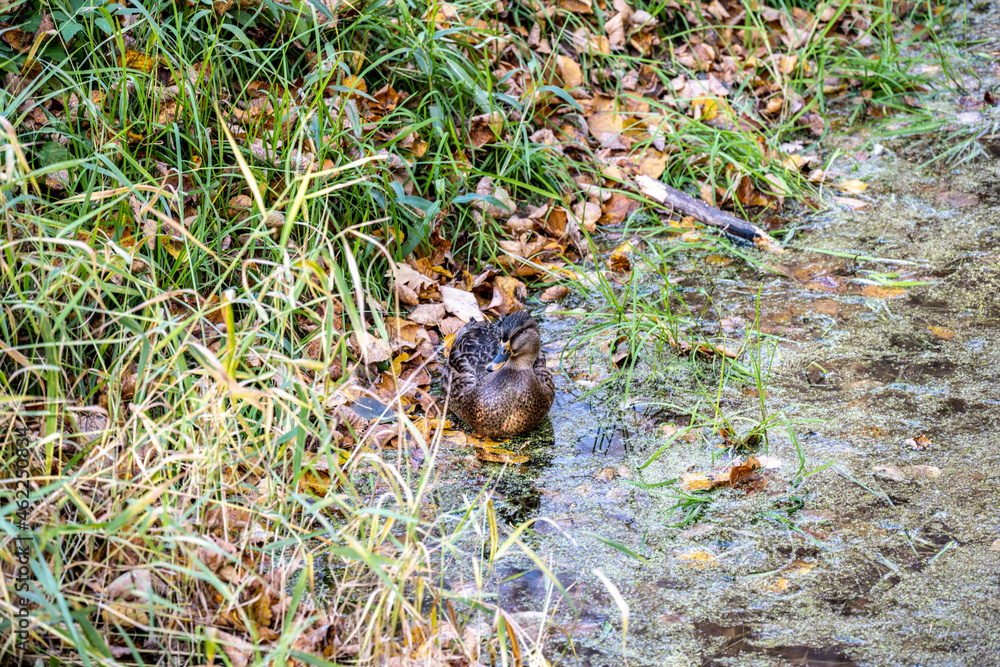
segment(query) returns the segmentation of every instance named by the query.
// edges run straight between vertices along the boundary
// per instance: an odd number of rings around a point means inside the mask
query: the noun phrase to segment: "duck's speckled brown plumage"
[[[538,351],[533,363],[526,367],[523,361],[519,364],[509,364],[491,373],[486,367],[497,354],[502,344],[516,340],[528,340],[527,348],[521,359],[529,358],[540,345],[536,323],[524,310],[508,316],[498,325],[487,322],[468,322],[456,336],[443,372],[442,384],[445,392],[450,395],[451,410],[479,434],[494,438],[506,438],[532,429],[545,418],[553,402],[555,388],[544,354]]]

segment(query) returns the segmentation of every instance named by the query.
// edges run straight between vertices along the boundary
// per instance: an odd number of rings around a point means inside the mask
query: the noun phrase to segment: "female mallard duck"
[[[469,321],[456,336],[443,372],[442,385],[454,413],[481,435],[499,439],[525,432],[537,426],[546,416],[553,402],[555,390],[552,376],[547,368],[544,354],[540,352],[541,340],[536,322],[525,310],[507,315],[499,324]]]

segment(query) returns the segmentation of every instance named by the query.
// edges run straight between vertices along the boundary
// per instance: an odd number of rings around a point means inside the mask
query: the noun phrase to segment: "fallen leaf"
[[[148,73],[159,63],[157,59],[137,50],[128,49],[125,53],[119,60],[119,65],[125,68],[137,70]]]
[[[449,348],[455,334],[461,330],[464,326],[465,322],[457,317],[446,317],[440,323],[438,327],[442,334],[446,338],[444,342],[447,350]]]
[[[731,478],[728,470],[724,472],[707,474],[701,473],[686,473],[680,476],[680,489],[687,492],[702,490],[710,490],[729,483]]]
[[[632,264],[627,255],[619,253],[615,253],[610,256],[606,263],[607,268],[613,272],[620,275],[624,275],[630,272],[632,268]]]
[[[554,285],[545,289],[538,298],[542,301],[545,302],[558,300],[564,297],[569,293],[569,289],[565,286],[561,285]]]
[[[938,192],[935,198],[939,204],[960,208],[977,204],[980,198],[975,194],[971,193],[946,191],[948,192]]]
[[[854,198],[848,197],[834,197],[834,202],[851,210],[858,210],[864,207],[868,206],[868,202]]]
[[[678,555],[677,559],[683,561],[688,565],[700,569],[717,564],[717,557],[710,552],[703,550],[697,550]]]
[[[704,258],[705,263],[714,266],[727,266],[734,261],[732,258],[712,254]]]
[[[945,340],[949,340],[955,335],[955,331],[942,327],[934,325],[929,325],[927,328],[930,332],[939,338]]]
[[[667,163],[668,157],[666,154],[654,149],[648,149],[639,160],[639,173],[650,178],[658,179],[664,173]]]
[[[863,288],[862,293],[865,297],[883,299],[896,298],[905,295],[906,290],[902,288],[893,288],[883,287],[876,285],[865,285]]]
[[[504,216],[508,216],[516,209],[516,205],[507,190],[500,186],[495,186],[492,178],[487,176],[482,178],[477,185],[476,189],[476,193],[485,197],[491,197],[499,203],[488,203],[483,200],[477,200],[473,203],[487,218],[500,218]]]
[[[619,193],[612,193],[610,197],[603,205],[603,214],[599,221],[600,224],[610,226],[621,224],[630,214],[638,208],[638,202],[631,198]]]
[[[559,8],[571,14],[593,14],[592,4],[590,0],[557,0],[557,4]]]
[[[606,467],[597,472],[593,478],[596,482],[606,483],[614,480],[617,476],[617,472],[614,468]]]
[[[584,85],[584,79],[581,67],[576,61],[569,57],[560,55],[556,59],[556,84],[565,89],[570,89],[579,87]]]
[[[920,434],[915,438],[911,438],[904,441],[904,444],[913,449],[920,450],[927,448],[933,442],[926,435]]]
[[[409,288],[418,294],[424,288],[435,284],[434,280],[420,273],[406,263],[397,263],[386,274],[386,278],[392,278],[398,284]]]
[[[780,468],[782,464],[780,458],[769,456],[758,456],[757,458],[760,468],[765,469],[776,469]]]
[[[444,304],[423,304],[414,309],[409,316],[412,321],[427,326],[437,326],[445,316],[446,310]]]
[[[599,93],[594,99],[592,108],[593,112],[586,117],[589,131],[594,138],[600,141],[603,135],[608,134],[615,136],[620,134],[624,129],[624,117],[620,110],[620,105],[616,99]]]
[[[467,322],[471,320],[484,321],[485,317],[482,313],[476,300],[475,295],[469,292],[446,286],[440,288],[442,296],[442,301],[445,308],[457,318],[463,322]]]
[[[70,175],[68,169],[63,169],[45,174],[44,181],[47,187],[55,191],[64,191],[71,186]]]
[[[911,466],[878,466],[874,467],[873,471],[891,479],[898,481],[902,481],[923,478],[934,478],[939,477],[942,473],[940,469],[934,466],[924,465],[915,465]]]
[[[364,348],[359,344],[358,333],[352,334],[349,340],[349,344],[352,349],[359,357],[363,357],[367,352],[367,361],[370,363],[377,363],[384,362],[389,360],[392,352],[390,343],[387,341],[364,331],[360,331]]]
[[[595,231],[597,222],[601,217],[602,213],[600,205],[592,202],[582,201],[573,207],[573,214],[581,221],[581,225],[589,234]]]
[[[503,115],[498,112],[491,112],[472,117],[469,122],[469,139],[472,146],[478,148],[490,143],[493,143],[500,138],[503,130],[504,122]]]
[[[505,276],[498,276],[494,282],[492,302],[485,309],[501,316],[505,316],[512,312],[525,309],[523,303],[527,298],[527,292],[525,284],[516,278]]]
[[[466,434],[466,444],[475,448],[475,455],[479,460],[496,463],[515,465],[525,463],[530,460],[530,456],[518,454],[502,447],[500,443],[489,438],[482,439],[470,434]]]
[[[730,486],[734,488],[756,476],[755,472],[761,465],[759,461],[756,457],[751,457],[743,464],[734,466],[730,471]]]

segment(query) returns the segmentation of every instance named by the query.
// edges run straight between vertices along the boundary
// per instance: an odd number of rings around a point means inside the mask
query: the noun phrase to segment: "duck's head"
[[[500,324],[501,341],[499,352],[491,362],[486,367],[488,371],[496,371],[506,367],[513,370],[527,370],[531,369],[539,354],[541,343],[540,335],[536,322],[527,312],[522,310],[511,314],[504,318]]]

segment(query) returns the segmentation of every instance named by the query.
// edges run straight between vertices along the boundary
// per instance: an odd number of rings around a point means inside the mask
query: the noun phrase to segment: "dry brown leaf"
[[[44,181],[47,187],[54,191],[65,191],[71,186],[70,177],[68,169],[63,169],[45,174]]]
[[[412,321],[427,326],[437,326],[445,316],[446,309],[443,304],[425,304],[419,306],[411,312],[409,316]]]
[[[516,205],[507,190],[501,186],[495,186],[492,178],[487,176],[482,178],[477,185],[476,189],[476,193],[485,197],[491,197],[497,200],[499,204],[488,203],[483,200],[476,200],[473,205],[484,214],[487,218],[500,218],[504,216],[508,216],[516,209]]]
[[[448,311],[463,322],[467,322],[471,320],[483,321],[485,318],[480,309],[473,293],[446,286],[442,286],[441,289],[443,304]]]
[[[566,89],[571,89],[580,87],[584,85],[584,79],[581,67],[576,61],[569,57],[560,55],[556,59],[556,68],[554,84]]]
[[[128,49],[123,56],[119,58],[119,65],[128,69],[133,69],[148,73],[152,71],[158,63],[158,59],[136,50]]]
[[[868,202],[856,198],[848,197],[838,197],[834,197],[834,202],[851,210],[858,210],[864,207],[868,206]]]
[[[561,285],[553,285],[544,290],[539,297],[539,300],[546,302],[558,300],[563,298],[569,293],[569,289],[565,286]]]
[[[666,154],[654,149],[647,149],[639,161],[639,173],[650,178],[657,179],[662,175],[666,167],[668,157]]]
[[[926,448],[932,444],[932,441],[925,434],[920,434],[915,438],[907,439],[904,444],[916,450],[921,450]]]
[[[596,229],[596,225],[602,214],[600,205],[589,201],[580,201],[573,208],[573,213],[579,220],[582,227],[589,233],[593,233]]]
[[[730,485],[734,488],[752,479],[755,475],[755,471],[762,466],[756,457],[750,457],[746,463],[732,467],[730,471]]]
[[[625,25],[628,17],[625,12],[618,12],[610,19],[605,24],[605,31],[607,35],[610,47],[615,50],[625,49],[626,39]]]
[[[253,656],[256,649],[254,645],[244,641],[238,636],[213,628],[212,630],[217,636],[219,644],[234,667],[246,667]]]
[[[680,476],[680,489],[686,492],[702,490],[710,490],[730,483],[730,475],[729,471],[715,473],[686,473]]]
[[[351,348],[358,357],[363,358],[366,351],[368,363],[381,363],[389,360],[392,352],[391,346],[389,342],[362,330],[360,333],[362,338],[362,343],[359,344],[357,333],[352,334],[349,340],[349,344]],[[364,344],[364,350],[360,345]]]
[[[628,274],[632,270],[632,265],[630,260],[626,254],[613,253],[606,262],[606,265],[609,270],[617,274],[622,275]]]
[[[228,215],[236,222],[243,222],[248,218],[253,207],[253,201],[249,196],[240,194],[232,197],[228,203]]]
[[[594,14],[591,0],[557,0],[556,4],[561,9],[572,14]]]
[[[531,458],[526,455],[520,455],[501,448],[489,449],[477,449],[475,451],[476,458],[483,461],[497,463],[515,465],[525,463]]]
[[[529,232],[535,231],[539,228],[536,221],[528,218],[522,218],[515,216],[510,217],[505,224],[505,225],[512,235],[516,237]]]
[[[407,264],[401,263],[396,263],[394,267],[387,272],[386,277],[394,280],[397,285],[402,285],[419,294],[422,289],[436,284],[436,281],[422,274]]]
[[[469,139],[472,146],[478,148],[494,142],[501,137],[504,124],[504,119],[502,114],[498,111],[472,117],[469,122]]]
[[[902,288],[894,288],[884,287],[877,285],[864,285],[862,293],[865,297],[872,298],[885,299],[901,297],[906,294],[906,290]]]
[[[940,192],[935,195],[935,198],[938,203],[948,206],[952,206],[956,208],[960,208],[977,204],[979,201],[979,196],[973,193],[968,193],[953,191]]]
[[[464,327],[465,322],[457,317],[446,317],[439,323],[438,327],[442,335],[446,337],[452,337]],[[445,343],[447,348],[450,343],[446,339]]]
[[[621,111],[621,106],[617,99],[603,94],[598,94],[593,101],[591,114],[586,117],[589,131],[594,138],[600,140],[604,134],[619,135],[624,129],[624,117]]]
[[[633,199],[622,194],[617,193],[613,193],[606,203],[604,203],[602,218],[599,220],[600,224],[610,226],[621,224],[632,212],[638,208],[638,203]]]
[[[498,276],[494,282],[492,302],[485,308],[498,315],[505,316],[512,312],[525,309],[523,303],[527,298],[526,284],[515,278],[506,276]]]

